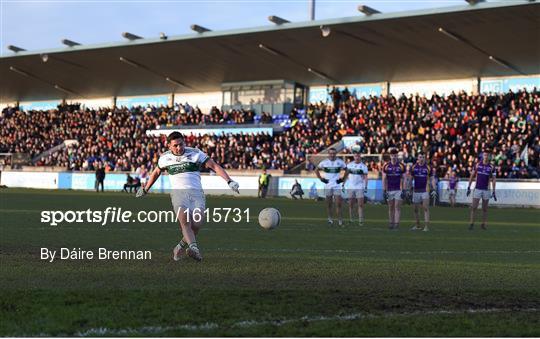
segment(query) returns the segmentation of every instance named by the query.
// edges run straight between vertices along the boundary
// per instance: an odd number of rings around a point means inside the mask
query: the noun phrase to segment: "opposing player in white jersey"
[[[141,197],[147,193],[164,170],[168,172],[172,189],[171,198],[175,214],[178,217],[183,237],[173,250],[173,260],[179,261],[184,252],[197,261],[203,260],[196,240],[196,236],[205,218],[204,214],[205,208],[205,198],[201,183],[200,171],[203,166],[212,170],[226,181],[234,192],[239,193],[239,186],[237,182],[233,181],[222,167],[197,148],[186,147],[183,135],[178,132],[172,132],[167,139],[169,151],[162,154],[158,161],[158,165],[151,174],[146,185],[142,186],[137,193],[137,197]],[[200,218],[192,217],[195,213],[199,214]]]
[[[353,150],[354,161],[347,163],[346,172],[344,178],[346,185],[347,198],[349,199],[349,210],[350,222],[353,223],[353,212],[354,204],[357,203],[357,208],[359,221],[359,225],[363,227],[364,221],[364,197],[367,192],[368,182],[368,168],[361,160],[361,153]]]
[[[325,194],[327,203],[328,223],[333,226],[332,210],[335,204],[335,215],[338,219],[339,226],[343,226],[342,209],[342,199],[341,195],[342,191],[342,184],[343,180],[341,176],[341,171],[346,169],[346,164],[342,159],[338,159],[336,150],[333,148],[329,148],[329,158],[321,161],[315,171],[317,176],[325,185]],[[323,175],[320,174],[322,170]]]

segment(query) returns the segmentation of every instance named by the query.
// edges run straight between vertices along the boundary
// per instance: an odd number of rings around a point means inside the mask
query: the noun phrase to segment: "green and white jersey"
[[[186,147],[184,153],[181,155],[175,155],[169,151],[166,152],[161,155],[158,161],[158,166],[161,170],[165,170],[168,172],[171,184],[171,188],[174,190],[187,189],[195,189],[202,190],[200,171],[203,164],[209,159],[208,155],[196,148]]]
[[[337,159],[333,161],[329,159],[324,160],[319,163],[318,168],[324,172],[323,177],[329,181],[329,184],[336,184],[336,182],[340,177],[340,171],[346,168],[345,162],[341,159],[337,158]]]
[[[347,184],[348,188],[355,189],[365,189],[365,179],[368,173],[368,168],[363,162],[357,163],[353,161],[347,164],[347,170],[349,174],[347,180]]]

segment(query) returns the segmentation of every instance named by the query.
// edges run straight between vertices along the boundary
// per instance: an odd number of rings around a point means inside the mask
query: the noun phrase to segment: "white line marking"
[[[268,320],[244,320],[236,322],[230,325],[224,324],[220,325],[216,323],[192,324],[187,324],[167,326],[147,326],[136,328],[115,329],[103,327],[96,328],[92,328],[82,331],[76,332],[75,336],[85,337],[90,336],[113,336],[136,335],[140,334],[149,335],[157,335],[166,332],[179,330],[194,331],[202,331],[233,328],[247,328],[267,325],[276,326],[281,326],[293,323],[301,322],[308,323],[323,321],[349,321],[363,319],[386,318],[392,317],[407,316],[440,315],[472,314],[491,313],[514,312],[539,312],[537,308],[518,309],[506,308],[485,308],[481,309],[451,310],[431,310],[407,312],[389,312],[380,314],[362,313],[355,313],[342,315],[322,316],[305,316],[297,318]],[[47,334],[41,333],[40,336],[52,336]],[[62,334],[61,337],[69,336]]]
[[[235,248],[217,248],[208,250],[240,252],[246,251],[253,252],[265,252],[288,253],[300,253],[304,252],[309,253],[342,253],[387,254],[402,254],[406,255],[425,254],[523,254],[540,253],[540,250],[497,250],[475,251],[452,251],[448,250],[432,251],[398,251],[376,250],[352,250],[330,249],[269,249],[253,248],[249,249]]]

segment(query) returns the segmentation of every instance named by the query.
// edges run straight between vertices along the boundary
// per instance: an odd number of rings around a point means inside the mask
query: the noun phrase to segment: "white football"
[[[273,208],[264,208],[259,214],[258,219],[260,226],[265,229],[270,230],[275,228],[280,225],[281,219],[281,215],[279,211],[277,209]]]
[[[361,146],[357,144],[353,145],[351,148],[351,152],[354,153],[361,153]]]

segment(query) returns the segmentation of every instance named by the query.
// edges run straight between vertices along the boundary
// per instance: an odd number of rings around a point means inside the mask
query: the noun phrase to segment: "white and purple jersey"
[[[491,177],[495,176],[495,169],[493,165],[489,164],[478,163],[476,167],[477,174],[476,179],[476,184],[475,188],[481,190],[488,190],[489,181]]]
[[[392,164],[390,161],[383,166],[383,173],[385,173],[387,178],[387,191],[396,191],[401,190],[400,185],[402,177],[405,172],[405,166],[401,163]]]
[[[456,176],[450,176],[449,181],[449,187],[451,190],[455,190],[457,189],[458,177]]]
[[[421,165],[417,163],[412,166],[411,175],[414,180],[414,192],[420,193],[425,192],[431,172],[431,167],[426,164]]]

